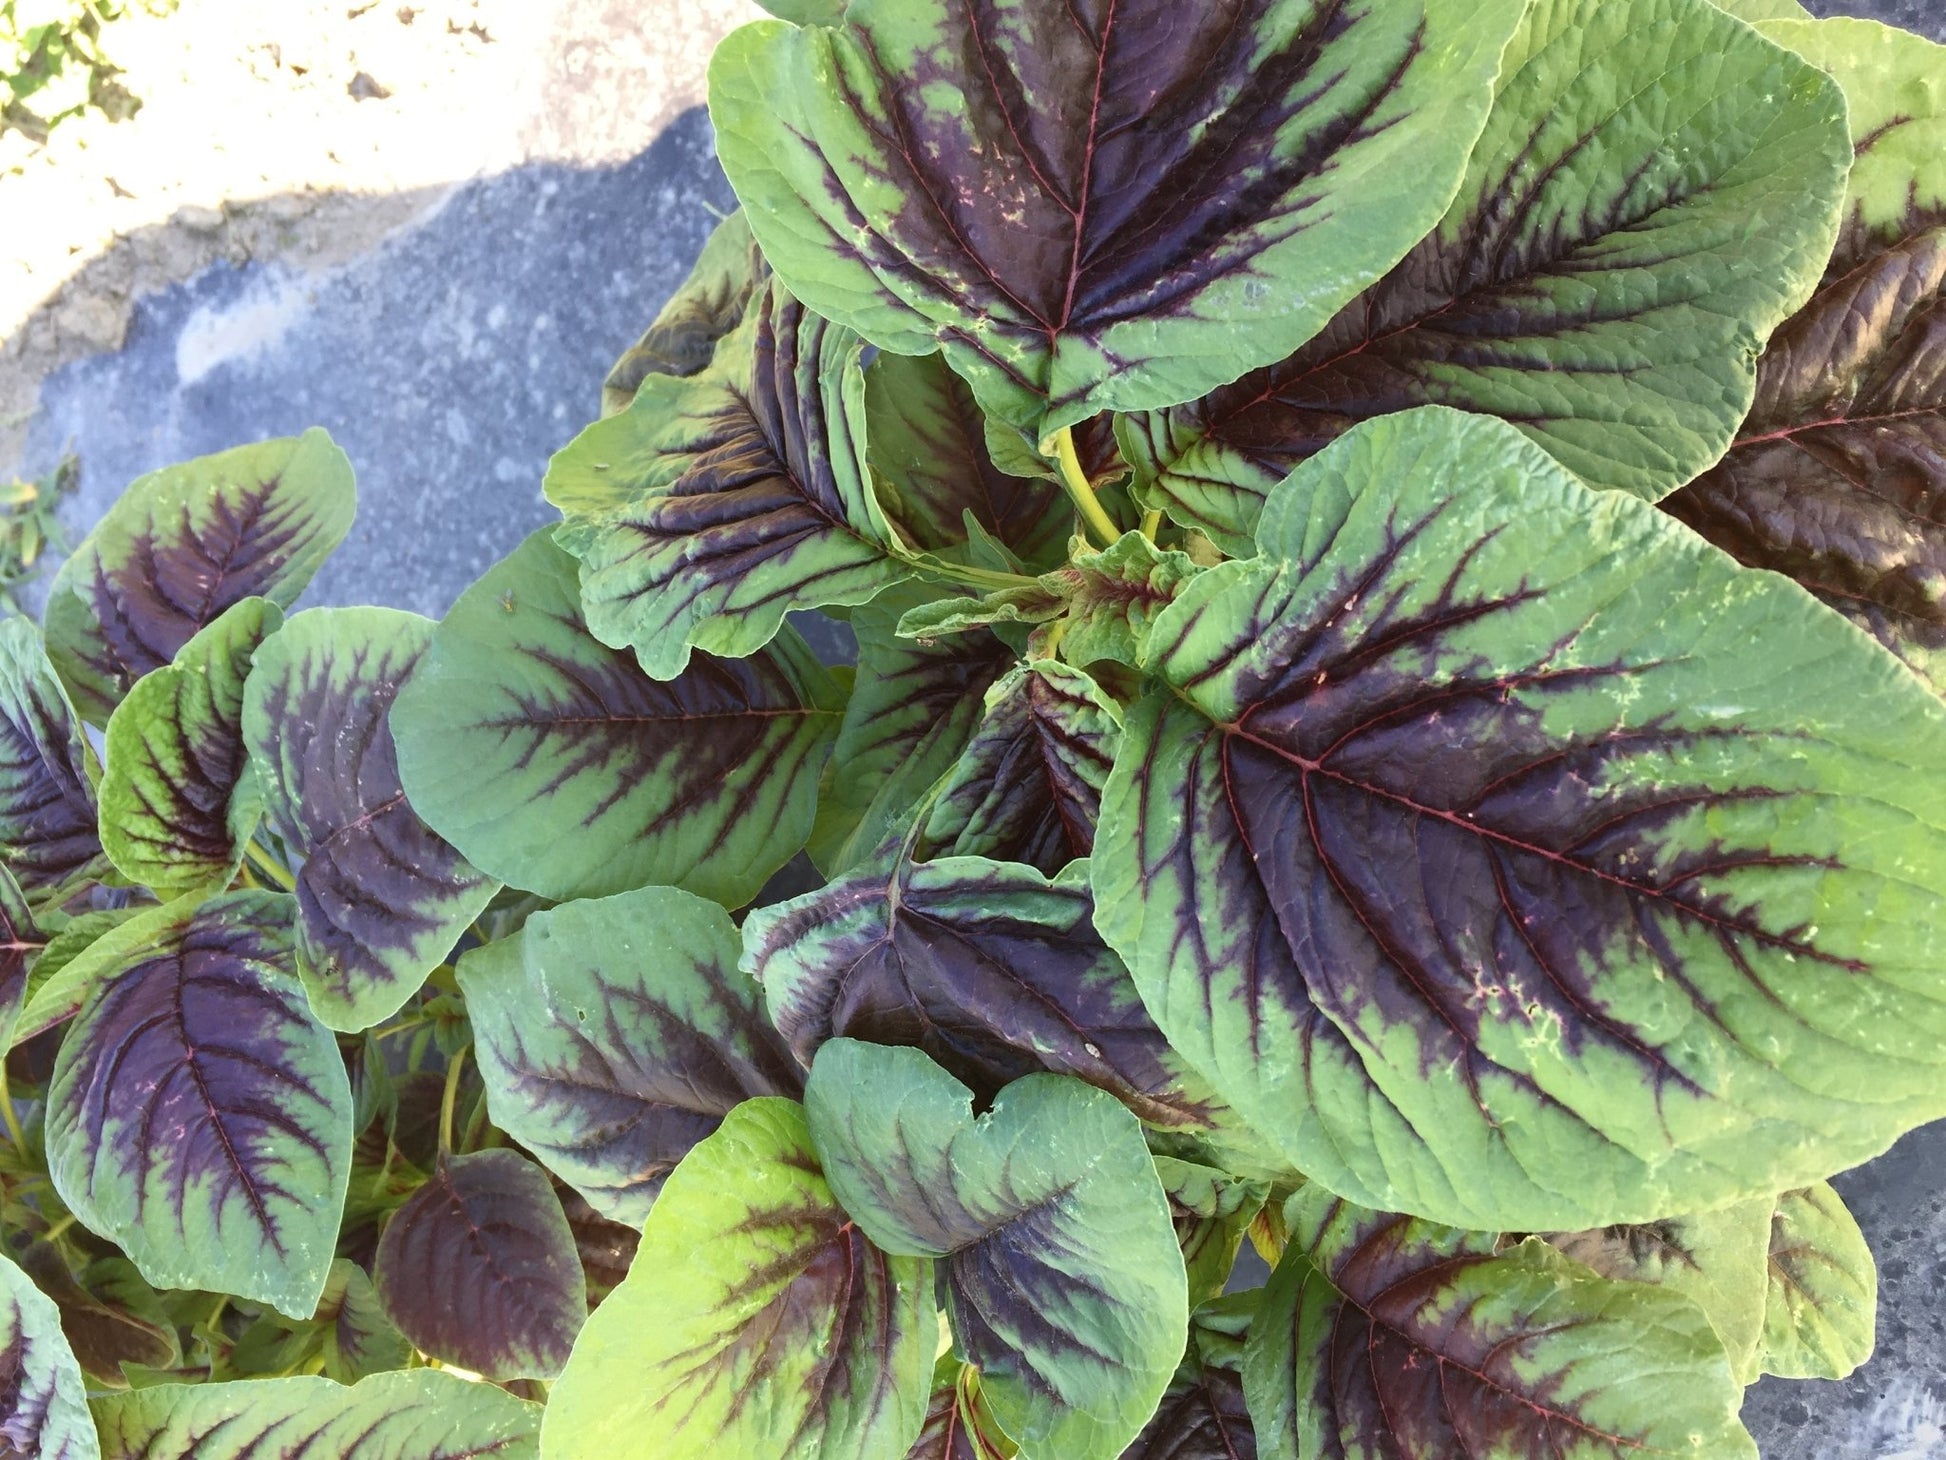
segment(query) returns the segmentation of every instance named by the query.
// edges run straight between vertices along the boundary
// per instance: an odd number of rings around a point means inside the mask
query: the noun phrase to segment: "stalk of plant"
[[[0,623],[0,1008],[10,1040],[0,1207],[11,1353],[0,1435],[38,1456],[850,1460],[1451,1460],[1756,1455],[1738,1409],[1759,1375],[1842,1377],[1872,1348],[1873,1259],[1829,1179],[1946,1111],[1946,536],[1946,50],[1874,23],[1810,20],[1789,0],[1236,0],[1227,4],[781,0],[720,48],[709,81],[721,159],[742,204],[602,390],[603,414],[553,458],[544,489],[562,517],[492,566],[437,623],[392,609],[296,608],[356,508],[350,463],[322,432],[239,448],[139,479],[56,575],[44,624]],[[807,610],[847,624],[857,663],[823,664],[798,631]]]

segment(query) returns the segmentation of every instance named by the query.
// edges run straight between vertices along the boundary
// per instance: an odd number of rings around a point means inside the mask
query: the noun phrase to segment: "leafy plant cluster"
[[[59,571],[43,625],[0,624],[0,1003],[10,1035],[0,1435],[41,1456],[901,1460],[1754,1456],[1740,1397],[1758,1374],[1841,1376],[1871,1348],[1872,1258],[1828,1178],[1946,1111],[1946,543],[1946,53],[1884,26],[1811,19],[1779,0],[1237,0],[797,1],[725,41],[710,75],[719,149],[743,205],[605,388],[605,414],[552,461],[545,492],[563,516],[487,572],[439,623],[384,608],[288,609],[353,519],[352,468],[323,432],[241,448],[140,479]],[[814,608],[850,625],[856,667],[820,663],[792,616]],[[1263,1287],[1236,1278],[1245,1240],[1273,1266]]]
[[[0,86],[5,88],[4,104],[0,104],[0,134],[11,128],[44,142],[55,126],[94,107],[116,120],[124,120],[139,110],[140,102],[117,79],[122,73],[103,47],[102,28],[130,12],[129,0],[0,0]],[[172,12],[178,0],[135,0],[151,14]]]

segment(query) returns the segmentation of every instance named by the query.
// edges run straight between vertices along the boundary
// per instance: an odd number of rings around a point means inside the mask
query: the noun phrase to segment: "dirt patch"
[[[133,299],[223,261],[268,260],[314,270],[346,261],[443,202],[454,184],[537,160],[596,166],[636,154],[682,109],[701,101],[708,52],[726,30],[761,13],[747,0],[248,0],[186,0],[172,17],[131,16],[111,30],[109,49],[144,108],[120,125],[94,115],[63,124],[44,147],[13,133],[0,140],[0,472],[14,469],[42,378],[65,363],[122,344]]]

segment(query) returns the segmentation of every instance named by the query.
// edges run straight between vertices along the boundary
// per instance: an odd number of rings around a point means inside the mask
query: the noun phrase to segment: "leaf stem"
[[[1107,513],[1089,482],[1080,461],[1070,427],[1063,427],[1042,444],[1042,453],[1052,455],[1058,463],[1063,484],[1086,524],[1096,535],[1102,548],[1110,546],[1121,536],[1121,531]]]
[[[1161,509],[1157,508],[1146,511],[1141,522],[1141,531],[1152,543],[1156,541],[1162,522],[1163,514]]]
[[[912,566],[924,572],[972,587],[987,590],[1002,590],[1034,585],[1038,581],[1031,577],[947,562],[928,554],[906,552],[895,554]]]
[[[442,1157],[451,1155],[453,1146],[453,1125],[457,1092],[466,1057],[466,1048],[461,1048],[449,1062],[442,1098],[440,1120],[440,1153]]]
[[[32,1157],[15,1109],[8,1082],[8,1077],[3,1061],[0,1061],[0,1116],[4,1117],[6,1129],[22,1161],[31,1166]]]
[[[245,846],[246,863],[260,876],[266,878],[286,892],[294,892],[296,880],[292,874],[276,862],[259,843],[252,841]]]
[[[41,1236],[41,1240],[52,1244],[71,1227],[75,1224],[77,1218],[71,1211],[49,1227]]]

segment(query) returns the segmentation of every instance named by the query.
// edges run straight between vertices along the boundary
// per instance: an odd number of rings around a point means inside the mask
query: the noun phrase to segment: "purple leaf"
[[[385,1311],[414,1345],[430,1355],[494,1379],[551,1378],[560,1373],[587,1314],[584,1278],[572,1234],[545,1172],[512,1150],[495,1149],[449,1158],[393,1216],[378,1246],[375,1279]]]
[[[99,842],[92,770],[95,760],[67,695],[51,667],[32,623],[17,617],[0,622],[0,863],[35,905],[62,896],[85,880],[109,870]]]

